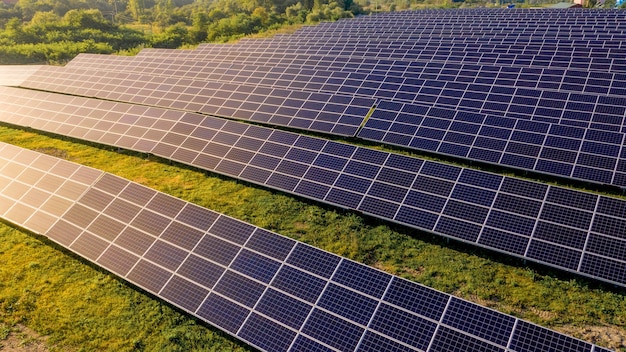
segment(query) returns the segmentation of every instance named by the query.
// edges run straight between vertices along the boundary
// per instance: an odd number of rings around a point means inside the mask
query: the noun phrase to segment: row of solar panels
[[[274,63],[281,66],[291,63],[305,64],[311,66],[320,65],[325,63],[356,68],[362,65],[375,61],[380,65],[395,63],[402,66],[409,62],[417,61],[423,65],[429,62],[442,65],[447,64],[472,65],[511,67],[527,67],[559,69],[566,68],[585,71],[602,72],[624,73],[624,59],[610,59],[576,60],[571,56],[555,56],[549,55],[555,51],[548,48],[547,53],[536,55],[532,53],[525,55],[494,53],[479,53],[473,50],[462,52],[458,50],[450,50],[439,54],[434,50],[426,50],[413,55],[406,50],[399,53],[373,53],[366,48],[354,49],[360,51],[370,51],[363,54],[356,55],[353,51],[350,56],[341,56],[347,49],[339,48],[331,52],[327,50],[305,50],[309,53],[298,53],[294,50],[287,49],[274,51],[270,50],[263,52],[248,52],[232,50],[216,53],[204,54],[194,51],[182,54],[156,49],[148,49],[142,50],[143,55],[137,55],[137,59],[149,57],[160,59],[174,59],[178,58],[191,60],[221,62],[260,64]],[[383,66],[381,69],[392,72],[397,69]],[[329,69],[323,66],[319,69]]]
[[[0,217],[42,235],[179,308],[262,350],[273,351],[477,351],[502,351],[535,352],[553,350],[600,352],[608,350],[561,334],[402,279],[167,195],[110,174],[0,142]]]
[[[622,10],[618,9],[562,9],[548,8],[526,9],[516,9],[512,11],[510,9],[492,8],[467,8],[463,9],[426,9],[415,11],[386,12],[376,13],[376,18],[414,18],[418,19],[422,18],[435,20],[444,19],[454,20],[458,18],[466,22],[478,21],[488,18],[496,20],[513,18],[530,19],[552,18],[556,22],[565,21],[582,20],[586,18],[596,18],[605,19],[613,17],[622,17],[626,16]],[[373,19],[362,16],[351,19],[341,19],[337,22],[360,21],[370,21]],[[332,25],[332,22],[318,24],[324,26]]]
[[[626,241],[621,234],[626,225],[623,215],[626,211],[626,201],[547,185],[351,145],[197,114],[4,87],[1,91],[0,117],[3,122],[152,154],[290,193],[365,213],[383,219],[535,261],[626,287]]]
[[[410,50],[414,52],[421,46],[420,53],[430,52],[434,54],[450,53],[450,51],[479,52],[490,54],[496,53],[509,54],[535,55],[544,55],[548,57],[574,57],[578,59],[589,58],[593,59],[614,58],[619,58],[626,50],[616,45],[604,46],[608,41],[592,40],[575,40],[569,41],[559,40],[556,44],[546,43],[544,39],[532,36],[509,39],[503,38],[498,40],[488,39],[475,39],[465,38],[461,40],[450,40],[442,38],[412,39],[407,35],[405,39],[399,38],[392,40],[385,40],[371,41],[367,43],[367,49],[389,50],[398,49]],[[268,43],[254,41],[249,45],[239,44],[236,49],[243,50],[258,50],[263,47],[270,45],[282,52],[292,47],[300,50],[300,45],[274,42]],[[334,41],[324,44],[319,44],[318,51],[342,44],[342,50],[352,49],[351,50],[366,49],[361,45],[350,42],[339,42]],[[147,50],[138,56],[145,56],[151,51]],[[191,54],[197,54],[203,51],[195,49]],[[163,52],[161,49],[151,52]],[[198,58],[207,60],[207,56]],[[424,48],[425,44],[429,47]]]
[[[174,60],[154,57],[109,57],[91,54],[81,54],[71,61],[65,68],[90,70],[95,64],[103,71],[119,71],[196,79],[234,81],[245,83],[247,78],[257,79],[256,84],[290,87],[290,84],[319,83],[322,87],[304,86],[293,88],[339,92],[343,86],[352,87],[358,95],[358,89],[364,85],[375,91],[371,96],[394,98],[395,92],[412,90],[418,92],[425,86],[432,85],[432,81],[451,82],[457,83],[455,91],[483,93],[489,92],[489,87],[509,88],[507,93],[515,92],[513,88],[536,89],[547,92],[555,90],[562,92],[552,94],[549,100],[568,101],[567,92],[614,96],[615,101],[609,105],[619,107],[623,106],[626,93],[626,74],[622,73],[585,71],[572,69],[555,69],[528,67],[502,67],[490,65],[478,65],[432,62],[378,61],[346,60],[339,63],[336,58],[332,63],[322,61],[315,64],[291,63],[287,64],[263,62],[256,58],[257,63],[243,61],[234,63],[225,58],[220,61],[203,61],[182,57]],[[445,96],[445,92],[441,92],[435,96]],[[397,100],[406,100],[399,96]]]
[[[299,50],[294,48],[258,50],[257,52],[234,52],[230,50],[219,53],[214,52],[206,54],[195,51],[183,54],[156,49],[145,49],[136,57],[168,57],[183,56],[187,59],[196,59],[206,61],[208,56],[215,61],[225,61],[218,56],[224,56],[232,62],[237,62],[239,58],[249,61],[259,56],[259,60],[264,60],[269,57],[284,62],[291,60],[301,60],[307,62],[313,62],[318,61],[317,57],[324,56],[321,60],[334,62],[348,60],[379,60],[383,62],[392,60],[452,63],[475,65],[496,65],[506,67],[533,67],[562,69],[569,68],[602,72],[609,72],[622,73],[626,72],[626,62],[623,57],[606,59],[599,58],[578,60],[572,55],[566,52],[554,57],[556,50],[548,49],[540,55],[528,54],[479,53],[474,50],[448,50],[444,52],[437,53],[435,49],[413,52],[409,50],[388,50],[380,49],[372,50],[365,47],[350,50],[340,47],[333,49],[305,49]]]
[[[355,47],[346,46],[341,43],[322,43],[280,47],[276,45],[265,45],[247,50],[260,54],[284,54],[288,57],[298,54],[305,55],[328,55],[346,58],[356,58],[390,60],[395,59],[407,61],[425,61],[454,62],[472,64],[496,64],[504,66],[531,66],[553,68],[568,68],[570,63],[580,65],[575,67],[579,69],[588,69],[596,71],[625,72],[625,59],[618,53],[606,58],[589,57],[584,54],[580,55],[576,52],[563,46],[570,46],[574,43],[554,43],[558,48],[553,49],[549,47],[536,54],[532,53],[526,54],[493,52],[491,45],[498,45],[504,51],[508,51],[513,47],[523,46],[525,42],[499,43],[488,42],[484,47],[485,51],[480,51],[481,48],[453,49],[444,47],[440,48],[440,41],[424,40],[415,43],[415,47],[385,48],[370,47],[366,45]],[[199,59],[230,53],[238,48],[229,49],[220,47],[215,49],[197,49]],[[162,50],[144,50],[140,57],[154,53],[159,57]],[[586,47],[599,46],[606,47],[605,41],[594,41],[593,44],[582,44]],[[624,48],[619,40],[610,42],[619,44],[610,45],[618,51]],[[591,60],[596,62],[579,62]]]
[[[134,74],[49,67],[38,71],[24,83],[25,87],[211,114],[239,119],[349,136],[356,135],[365,139],[517,168],[622,187],[626,187],[626,152],[622,147],[624,141],[623,124],[626,109],[619,98],[543,91],[542,96],[533,96],[532,90],[522,88],[480,93],[465,91],[466,95],[477,94],[476,99],[463,100],[486,106],[493,105],[489,112],[463,112],[441,103],[444,97],[432,99],[429,105],[425,103],[426,95],[411,92],[421,104],[400,104],[381,101],[361,130],[359,128],[374,103],[373,99],[315,93],[299,94],[288,79],[280,80],[272,78],[267,81],[287,83],[290,91],[280,88],[262,88],[248,84],[218,83],[140,73]],[[527,115],[541,115],[542,110],[546,115],[555,112],[562,114],[549,120],[535,116],[533,121],[523,120]],[[127,72],[133,69],[120,65],[114,72]],[[506,114],[496,114],[497,108],[506,109]],[[480,99],[490,98],[497,102],[485,103]],[[447,89],[424,87],[439,92]],[[452,83],[448,82],[449,91],[453,93]],[[525,106],[513,104],[517,102],[529,104]],[[344,82],[357,80],[345,78]],[[230,75],[234,79],[242,75]],[[568,101],[558,100],[566,96]],[[313,81],[312,85],[322,85]]]

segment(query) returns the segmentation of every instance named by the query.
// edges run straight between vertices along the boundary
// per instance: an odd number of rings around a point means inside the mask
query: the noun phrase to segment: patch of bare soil
[[[587,341],[596,343],[601,342],[602,345],[620,352],[626,352],[626,329],[613,326],[590,326],[582,327],[564,326],[559,328],[560,331],[569,335],[577,336]]]
[[[46,343],[46,337],[41,336],[34,331],[23,325],[16,325],[4,340],[0,340],[0,351],[5,352],[48,352],[49,350]]]

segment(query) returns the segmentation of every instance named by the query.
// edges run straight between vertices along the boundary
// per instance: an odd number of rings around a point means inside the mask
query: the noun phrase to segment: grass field
[[[528,265],[519,260],[379,221],[202,171],[136,153],[78,143],[65,138],[54,137],[1,126],[0,141],[51,154],[115,174],[197,204],[443,291],[601,345],[626,352],[626,295],[624,290],[536,265]],[[180,351],[199,350],[214,351],[249,350],[247,346],[209,326],[203,324],[42,238],[6,224],[0,224],[0,345],[10,332],[26,326],[45,338],[45,343],[51,350]]]

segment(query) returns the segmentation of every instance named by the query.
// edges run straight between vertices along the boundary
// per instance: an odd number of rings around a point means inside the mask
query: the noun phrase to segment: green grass
[[[524,265],[522,261],[398,226],[391,226],[383,222],[230,179],[140,154],[93,146],[6,127],[0,127],[0,141],[65,157],[69,160],[106,171],[262,227],[426,285],[610,348],[626,350],[626,297],[624,290],[608,287],[586,279],[534,265]],[[198,323],[193,319],[43,239],[8,225],[0,225],[0,327],[11,327],[20,322],[48,338],[51,345],[60,350],[71,348],[78,350],[243,350],[248,348],[216,330]]]

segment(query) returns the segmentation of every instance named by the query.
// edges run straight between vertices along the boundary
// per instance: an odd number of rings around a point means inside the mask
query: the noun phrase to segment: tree
[[[177,24],[167,27],[165,31],[155,36],[152,41],[153,46],[159,48],[177,48],[188,42],[188,35],[189,33],[184,23],[177,23]]]
[[[252,13],[252,17],[259,20],[262,25],[265,26],[268,24],[270,15],[264,7],[256,7]]]
[[[140,17],[144,14],[145,9],[144,2],[143,0],[129,0],[128,3],[128,10],[133,18],[137,21],[139,21]]]
[[[159,26],[163,28],[170,24],[171,15],[174,9],[174,4],[172,0],[158,0],[155,9],[155,20]]]
[[[203,11],[198,11],[192,14],[192,27],[189,34],[190,38],[193,43],[199,43],[205,41],[207,37],[207,30],[209,23],[209,17],[207,13]]]
[[[99,10],[95,9],[89,10],[71,10],[67,12],[63,18],[63,21],[67,23],[71,27],[82,29],[88,28],[101,30],[102,31],[107,31],[112,29],[112,25],[107,21]]]

